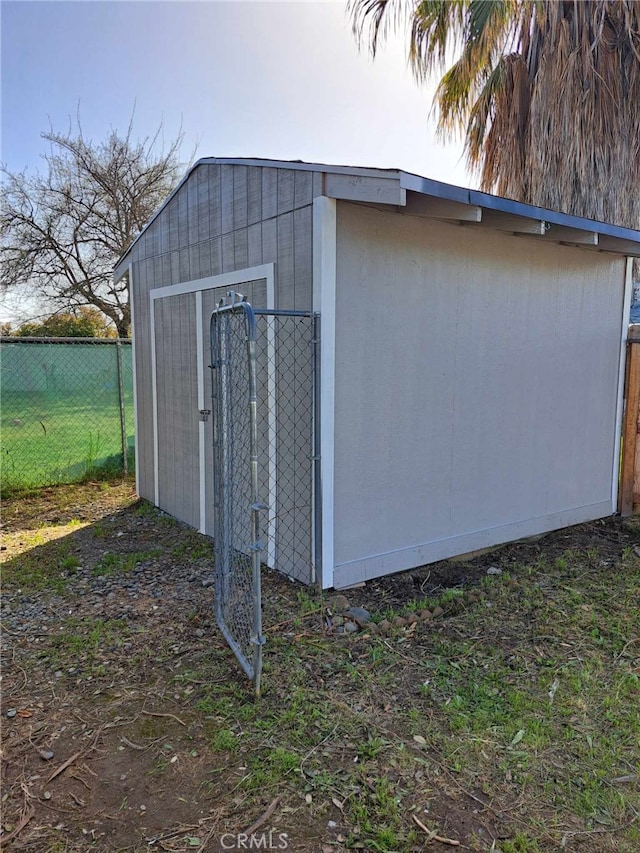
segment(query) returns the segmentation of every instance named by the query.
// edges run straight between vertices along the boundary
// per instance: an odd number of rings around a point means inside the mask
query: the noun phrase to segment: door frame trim
[[[202,324],[202,292],[241,284],[262,279],[266,280],[267,308],[275,308],[275,262],[260,265],[167,286],[151,289],[149,293],[150,321],[150,339],[152,386],[153,458],[153,484],[155,505],[159,506],[158,441],[157,373],[155,307],[155,301],[163,298],[196,293],[196,327],[198,402],[199,409],[204,408],[204,359],[203,355],[204,343]],[[199,425],[199,532],[205,533],[206,514],[205,487],[206,482],[205,459],[205,424],[201,421]]]

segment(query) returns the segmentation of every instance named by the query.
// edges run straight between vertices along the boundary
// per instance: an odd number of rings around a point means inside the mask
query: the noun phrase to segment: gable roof
[[[590,246],[595,249],[640,258],[640,231],[542,208],[483,192],[445,183],[393,168],[387,169],[253,158],[201,158],[190,168],[177,186],[153,215],[136,238],[118,261],[114,269],[114,278],[120,278],[126,271],[125,260],[142,236],[200,165],[242,165],[319,172],[335,178],[326,194],[338,199],[371,201],[402,206],[407,206],[406,195],[407,191],[448,204],[448,215],[437,216],[438,210],[423,210],[422,215],[454,220],[458,218],[479,222],[506,231],[547,236],[552,241]],[[353,193],[353,187],[358,180],[378,181],[387,191],[378,191],[377,196],[360,198]],[[416,212],[415,207],[406,212]]]

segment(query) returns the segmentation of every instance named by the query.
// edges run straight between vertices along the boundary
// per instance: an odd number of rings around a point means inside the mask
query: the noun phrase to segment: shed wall
[[[616,416],[625,269],[624,259],[489,231],[431,221],[339,202],[337,214],[337,305],[335,357],[334,586],[339,586],[611,513],[616,441]]]
[[[312,199],[319,189],[312,172],[236,165],[205,164],[199,166],[143,234],[131,252],[137,411],[138,489],[141,496],[154,501],[153,421],[151,324],[149,293],[153,289],[186,282],[269,263],[275,263],[275,307],[309,311],[312,306]],[[197,380],[194,364],[183,365],[180,380],[192,389],[183,393],[193,399]],[[179,517],[194,518],[192,498],[184,494],[185,512],[183,517],[168,506],[161,506]],[[206,446],[211,444],[211,420],[207,423]],[[193,500],[197,500],[198,480],[193,482]],[[197,405],[193,411],[194,422],[198,421]],[[167,440],[171,431],[168,425],[164,430]],[[192,330],[194,344],[197,331]]]

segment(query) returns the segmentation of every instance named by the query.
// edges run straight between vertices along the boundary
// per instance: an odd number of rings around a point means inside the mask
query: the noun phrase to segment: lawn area
[[[640,838],[640,519],[606,519],[504,547],[466,562],[443,562],[345,592],[352,604],[370,609],[376,623],[403,617],[404,625],[340,635],[327,627],[327,610],[335,612],[337,601],[266,571],[263,582],[265,653],[262,697],[258,700],[214,624],[212,542],[136,498],[131,481],[56,487],[5,503],[3,626],[3,820],[2,850],[47,853],[178,851],[209,853],[238,848],[238,833],[265,839],[262,849],[333,853],[349,850],[505,853],[638,853]],[[434,619],[411,621],[411,615],[428,608]]]
[[[120,470],[122,466],[122,453],[120,411],[117,390],[94,387],[81,393],[67,394],[55,392],[11,393],[3,392],[1,420],[2,440],[2,488],[5,493],[13,489],[77,481],[102,469]],[[125,398],[125,414],[130,455],[133,463],[133,433],[134,425],[132,392]]]

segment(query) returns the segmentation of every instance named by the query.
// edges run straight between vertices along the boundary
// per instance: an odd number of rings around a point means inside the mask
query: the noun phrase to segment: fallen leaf
[[[519,743],[523,738],[525,733],[525,729],[521,729],[516,733],[511,742],[511,746],[513,746]]]

